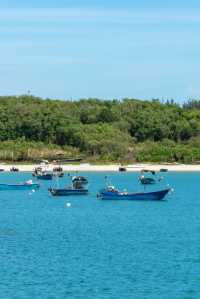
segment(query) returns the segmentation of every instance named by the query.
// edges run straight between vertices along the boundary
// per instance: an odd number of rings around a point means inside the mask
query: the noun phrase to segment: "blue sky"
[[[0,46],[1,50],[0,61],[0,95],[23,94],[30,90],[32,94],[39,96],[65,99],[70,98],[77,99],[83,97],[116,98],[132,97],[144,99],[159,98],[164,99],[173,98],[181,102],[190,97],[200,98],[200,61],[199,57],[200,49],[200,1],[168,1],[161,6],[161,1],[131,1],[127,0],[121,1],[94,1],[89,0],[69,1],[36,0],[22,1],[11,0],[0,4]]]

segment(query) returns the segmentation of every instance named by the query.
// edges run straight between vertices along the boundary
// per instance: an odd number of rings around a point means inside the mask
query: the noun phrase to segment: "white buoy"
[[[71,203],[66,203],[66,207],[71,207]]]
[[[34,193],[35,191],[33,188],[32,192]]]

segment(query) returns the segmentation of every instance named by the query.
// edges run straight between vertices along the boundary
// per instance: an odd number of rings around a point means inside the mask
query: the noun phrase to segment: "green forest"
[[[165,162],[198,163],[200,159],[200,100],[191,100],[180,106],[172,100],[164,102],[155,99],[148,101],[133,99],[114,100],[82,99],[76,101],[43,99],[29,95],[18,96],[0,97],[0,161],[32,161],[43,158],[50,159],[55,159],[59,157],[72,158],[83,158],[83,161],[108,163],[113,162],[127,163],[140,162]]]

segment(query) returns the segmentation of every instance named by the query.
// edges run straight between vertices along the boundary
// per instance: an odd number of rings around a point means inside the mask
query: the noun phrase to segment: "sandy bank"
[[[142,170],[143,169],[149,169],[153,170],[158,171],[161,169],[168,169],[168,171],[174,171],[191,172],[200,171],[200,165],[196,165],[176,164],[152,164],[148,163],[150,164],[137,164],[127,165],[125,166],[128,172],[138,172]],[[66,165],[61,165],[64,171],[69,172],[77,171],[90,172],[99,172],[108,172],[114,171],[112,172],[119,171],[120,164],[106,165],[102,165],[80,164],[64,164]],[[40,166],[36,164],[0,164],[0,168],[6,170],[4,171],[9,171],[11,167],[15,167],[19,169],[19,171],[27,172],[31,172],[33,171],[35,167]],[[50,171],[57,165],[50,164],[45,168]]]

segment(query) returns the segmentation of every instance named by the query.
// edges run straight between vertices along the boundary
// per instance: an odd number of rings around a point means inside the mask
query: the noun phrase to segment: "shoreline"
[[[186,164],[164,164],[142,163],[136,163],[134,164],[128,165],[124,165],[122,166],[126,168],[127,172],[139,172],[143,169],[148,169],[158,171],[161,169],[167,169],[168,171],[177,172],[200,172],[200,164],[196,165]],[[119,164],[103,165],[98,165],[86,163],[81,163],[83,164],[64,164],[58,165],[62,167],[64,172],[119,172],[119,168],[121,165]],[[0,166],[1,169],[4,169],[4,171],[10,171],[11,168],[14,167],[18,168],[20,172],[33,172],[34,168],[42,165],[34,164],[7,164],[1,163]],[[55,167],[59,166],[55,164],[48,164],[50,165],[45,165],[44,168],[48,171],[52,171],[54,167]]]

